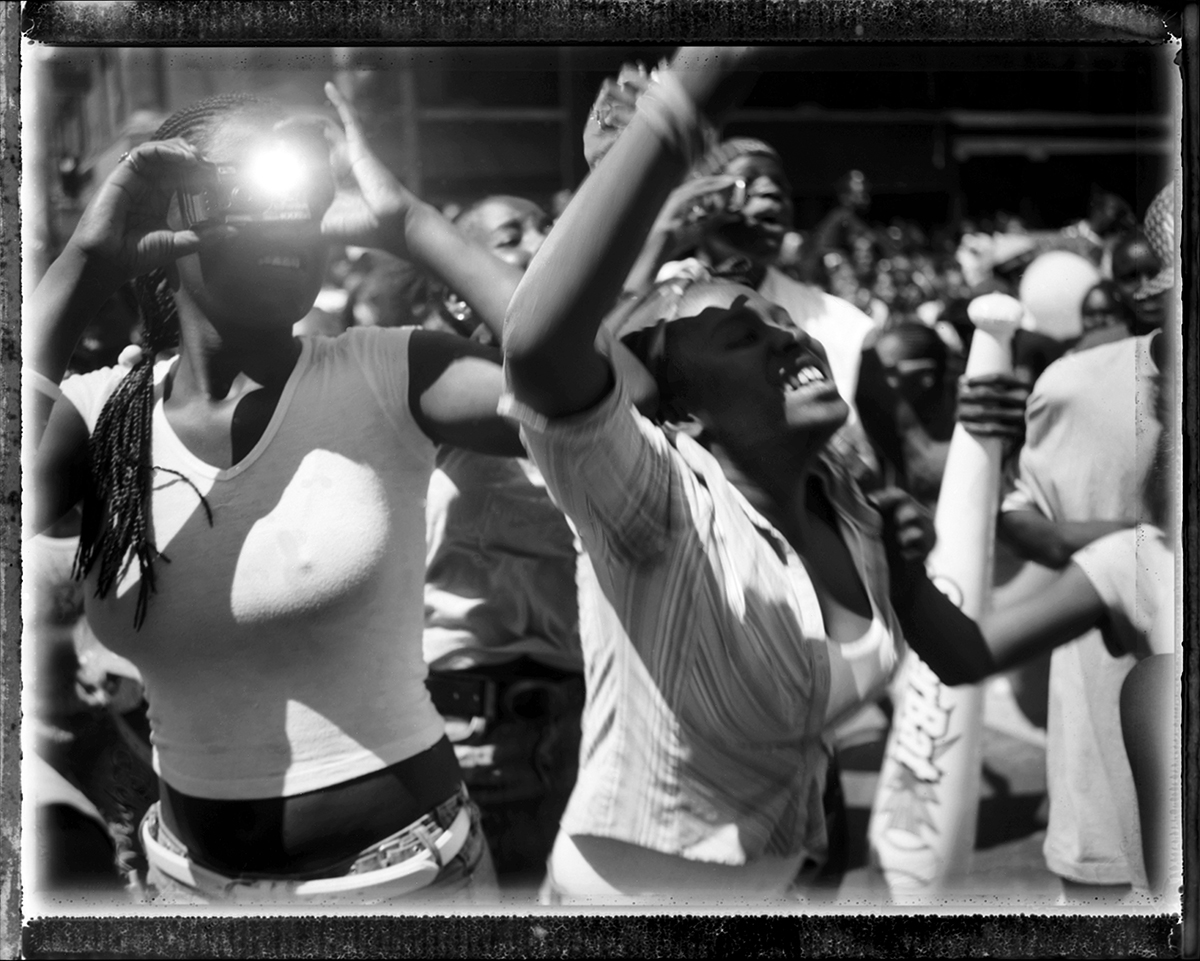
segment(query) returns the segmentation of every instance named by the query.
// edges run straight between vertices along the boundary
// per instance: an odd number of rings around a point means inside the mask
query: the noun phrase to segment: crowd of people
[[[149,903],[490,904],[514,886],[539,886],[543,905],[786,904],[837,881],[846,842],[836,732],[867,705],[886,700],[897,665],[912,649],[948,684],[976,683],[1051,650],[1046,864],[1069,885],[1159,893],[1173,868],[1171,704],[1176,680],[1171,436],[1174,429],[1173,188],[1164,188],[1137,229],[1127,203],[1098,192],[1087,217],[1057,233],[1031,234],[1013,220],[928,235],[911,222],[869,223],[869,183],[854,170],[838,186],[838,205],[817,225],[796,225],[785,161],[767,142],[719,133],[756,74],[753,50],[687,47],[653,70],[630,64],[602,85],[583,137],[591,174],[549,213],[529,199],[497,194],[441,210],[413,195],[377,158],[351,102],[326,85],[340,124],[250,96],[213,97],[174,114],[101,183],[69,243],[27,300],[26,413],[34,497],[25,518],[35,660],[36,867],[45,890],[108,887]],[[996,507],[1001,548],[1026,565],[1001,604],[972,621],[931,585],[924,569],[946,454],[957,429],[1003,443],[1008,493]],[[962,378],[976,320],[991,311],[1020,323],[1012,374]],[[249,181],[269,155],[269,182]]]

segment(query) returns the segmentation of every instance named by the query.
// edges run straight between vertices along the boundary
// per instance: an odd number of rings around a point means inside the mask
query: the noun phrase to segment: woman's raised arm
[[[84,327],[123,284],[157,267],[171,269],[174,261],[232,233],[234,228],[215,226],[202,230],[173,230],[166,221],[171,195],[182,183],[186,173],[200,163],[195,149],[181,139],[145,142],[126,155],[98,189],[67,244],[29,296],[24,305],[25,332],[24,361],[26,379],[33,383],[27,426],[36,442],[49,417],[54,389],[64,375]]]
[[[600,323],[616,301],[660,209],[702,145],[701,118],[718,119],[741,90],[734,72],[746,62],[746,48],[682,48],[657,83],[638,102],[638,113],[605,158],[582,185],[527,270],[507,311],[503,347],[513,389],[520,401],[545,416],[564,416],[592,407],[611,386],[610,368],[594,347]]]
[[[501,337],[505,313],[522,275],[520,269],[497,258],[468,239],[434,207],[420,199],[399,182],[368,146],[356,111],[333,83],[326,83],[326,94],[337,110],[345,130],[345,161],[357,191],[341,190],[323,219],[322,232],[332,240],[377,247],[420,265],[458,294],[497,338]]]

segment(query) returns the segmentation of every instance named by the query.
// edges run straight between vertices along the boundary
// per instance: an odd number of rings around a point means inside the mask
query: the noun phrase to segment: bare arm
[[[1162,894],[1169,869],[1172,761],[1174,718],[1173,704],[1177,669],[1174,656],[1161,654],[1149,657],[1136,664],[1124,681],[1120,697],[1120,710],[1123,738],[1135,784],[1145,869],[1151,894]]]
[[[504,385],[499,349],[447,333],[428,331],[413,331],[409,344],[409,406],[419,427],[432,441],[491,455],[524,456],[525,452],[514,424],[496,412]]]
[[[56,384],[62,380],[83,329],[121,285],[157,267],[173,270],[174,260],[229,235],[231,228],[215,227],[202,231],[171,229],[166,220],[171,194],[182,182],[184,175],[199,162],[195,150],[180,139],[143,143],[122,160],[98,188],[60,256],[51,265],[24,303],[24,367]],[[31,415],[26,422],[36,445],[50,416],[52,401],[45,393],[29,391]]]
[[[1060,569],[1067,565],[1073,554],[1097,539],[1115,531],[1134,526],[1134,522],[1128,520],[1063,522],[1050,520],[1037,510],[1006,511],[1000,515],[997,530],[998,536],[1021,556],[1055,569]]]
[[[504,352],[514,390],[521,401],[545,416],[560,417],[591,408],[610,388],[613,378],[608,364],[595,350],[596,335],[602,320],[617,298],[659,210],[686,168],[684,158],[664,144],[655,130],[640,113],[581,187],[531,263],[510,305],[505,327]],[[734,48],[684,48],[670,68],[699,110],[711,110],[718,87],[744,55]]]
[[[1006,670],[1069,641],[1102,622],[1108,611],[1086,576],[1076,565],[1070,565],[1045,588],[1027,599],[987,613],[977,623],[965,615],[919,571],[912,569],[903,583],[893,585],[893,605],[911,647],[947,685],[976,684],[995,673]]]
[[[53,405],[32,462],[32,482],[25,487],[31,494],[29,505],[25,513],[25,537],[45,531],[64,516],[82,500],[89,471],[88,444],[88,431],[83,419],[70,401],[63,398]]]
[[[322,232],[331,239],[377,247],[420,265],[457,293],[499,340],[502,333],[505,313],[523,272],[470,241],[433,206],[421,200],[399,182],[369,148],[356,111],[332,83],[326,83],[326,92],[338,111],[346,131],[346,167],[358,190],[341,190],[322,220]]]

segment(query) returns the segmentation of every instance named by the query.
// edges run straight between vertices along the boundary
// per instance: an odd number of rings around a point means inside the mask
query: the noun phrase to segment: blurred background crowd
[[[813,50],[804,71],[776,71],[757,86],[726,132],[761,139],[780,153],[790,185],[796,226],[782,247],[780,268],[858,305],[880,328],[913,321],[938,329],[951,348],[968,299],[983,288],[1017,290],[1025,267],[1047,249],[1068,251],[1107,273],[1106,255],[1119,235],[1134,226],[1169,173],[1173,146],[1165,51],[1151,47],[872,47]],[[38,109],[24,133],[26,285],[31,287],[64,243],[93,190],[124,151],[147,138],[169,112],[201,96],[247,88],[287,103],[321,108],[323,79],[333,74],[354,96],[383,159],[416,194],[452,213],[496,193],[529,199],[554,219],[588,170],[579,139],[599,82],[621,62],[657,63],[668,47],[596,48],[40,48],[26,68]],[[385,317],[420,323],[439,310],[443,295],[407,267],[352,248],[335,259],[307,329],[328,333]],[[130,338],[133,305],[116,302],[85,339],[76,362],[79,371],[112,362]],[[1043,324],[1053,336],[1078,336],[1080,319],[1056,316]]]

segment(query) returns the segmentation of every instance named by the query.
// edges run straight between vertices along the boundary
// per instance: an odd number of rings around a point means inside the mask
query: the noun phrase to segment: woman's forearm
[[[1070,564],[1055,580],[1031,596],[1000,608],[986,611],[977,623],[962,612],[914,565],[893,584],[892,603],[910,646],[946,684],[978,683],[996,672],[1007,670],[1075,638],[1103,620],[1107,610],[1086,576],[1076,565]]]
[[[593,347],[602,320],[617,299],[659,211],[685,171],[687,162],[678,144],[667,144],[645,114],[646,99],[656,96],[652,88],[639,103],[639,111],[607,156],[584,182],[529,267],[509,308],[504,341],[506,360],[514,387],[524,402],[546,416],[560,416],[586,409],[602,396],[611,375]],[[700,112],[705,109],[730,65],[720,52],[695,51],[677,56],[673,75]]]
[[[601,321],[615,303],[657,213],[685,169],[682,157],[668,148],[642,117],[637,115],[603,161],[580,188],[531,263],[510,305],[503,344],[513,383],[526,402],[545,415],[558,416],[587,408],[600,397],[607,382],[604,367],[593,347]]]
[[[1061,569],[1068,563],[1072,555],[1098,538],[1133,525],[1130,521],[1118,520],[1062,522],[1052,520],[1033,510],[1006,511],[1000,515],[997,532],[1000,538],[1015,549],[1022,557],[1055,569]]]
[[[416,259],[450,289],[460,296],[497,339],[502,336],[505,314],[523,273],[519,268],[502,260],[469,240],[433,206],[416,200],[406,219],[404,245],[406,255]]]
[[[909,563],[905,577],[893,577],[892,592],[893,607],[909,645],[944,683],[952,686],[978,683],[1000,669],[981,628],[929,581],[921,563]]]
[[[61,255],[54,261],[24,304],[25,334],[23,365],[57,383],[62,381],[78,341],[87,323],[95,317],[108,299],[119,289],[120,284],[90,261],[83,251],[69,242]]]

